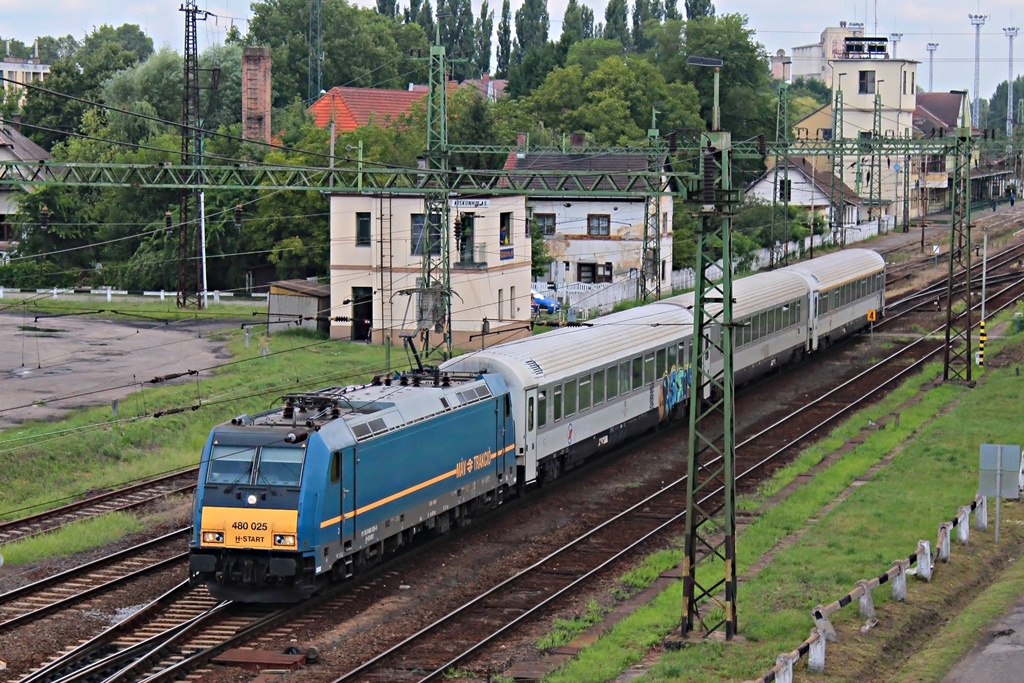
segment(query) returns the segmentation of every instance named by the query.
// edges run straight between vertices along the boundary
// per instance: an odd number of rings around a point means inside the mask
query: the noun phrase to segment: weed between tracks
[[[920,402],[901,411],[900,425],[869,432],[864,443],[756,519],[738,538],[738,571],[745,572],[763,555],[772,550],[774,559],[754,578],[741,582],[738,599],[740,639],[732,643],[709,641],[664,654],[638,681],[735,681],[753,678],[771,669],[778,654],[797,648],[813,625],[809,611],[847,594],[857,580],[881,574],[895,558],[908,556],[920,538],[934,543],[938,524],[951,518],[959,506],[969,502],[977,489],[977,456],[979,443],[1020,443],[1024,436],[1018,408],[1024,395],[1024,380],[1008,367],[975,372],[985,380],[975,390],[947,384],[927,390]],[[993,546],[993,529],[972,532],[970,546],[954,546],[952,563],[938,565],[931,584],[910,580],[907,604],[892,603],[887,585],[873,593],[880,625],[863,635],[858,630],[862,620],[854,604],[844,609],[835,618],[841,642],[829,644],[825,677],[830,681],[935,681],[972,647],[981,630],[1019,596],[1024,582],[1024,568],[1006,572],[1024,551],[1024,504],[1004,502],[1000,546]],[[637,662],[680,624],[681,592],[678,584],[622,622],[569,665],[545,679],[549,683],[610,681]],[[882,404],[861,411],[765,484],[756,496],[742,498],[740,506],[751,511],[868,425],[918,392],[940,369],[934,364],[889,395]],[[649,558],[644,567],[627,575],[630,583],[648,581],[678,561],[679,553],[667,552]],[[1024,345],[1020,338],[1002,341],[990,356],[996,366],[1001,355],[1020,359]],[[851,490],[851,485],[890,452],[893,460],[867,481]],[[835,507],[830,506],[845,491],[849,496]],[[1004,582],[985,591],[988,581]],[[929,645],[930,634],[940,635]],[[796,673],[805,676],[802,663]]]
[[[19,565],[53,557],[64,557],[115,541],[129,534],[141,531],[145,528],[145,523],[136,516],[123,512],[115,512],[66,526],[57,531],[30,538],[5,545],[2,549],[4,563],[10,565]]]

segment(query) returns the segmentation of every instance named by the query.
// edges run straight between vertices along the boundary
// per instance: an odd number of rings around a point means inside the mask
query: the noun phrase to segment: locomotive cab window
[[[329,473],[330,483],[336,483],[340,480],[341,470],[340,464],[341,452],[337,451],[332,453],[330,464]]]
[[[250,484],[255,463],[256,449],[251,447],[217,445],[212,448],[207,476],[207,483],[216,484]]]
[[[294,447],[273,447],[265,446],[260,449],[259,463],[256,484],[286,486],[300,486],[305,449]]]

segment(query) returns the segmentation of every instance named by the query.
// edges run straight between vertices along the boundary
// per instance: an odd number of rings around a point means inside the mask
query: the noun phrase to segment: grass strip
[[[75,553],[97,547],[143,530],[146,524],[135,516],[125,512],[114,512],[66,526],[57,531],[13,542],[0,548],[4,564],[12,566],[21,565],[52,557],[65,557]]]

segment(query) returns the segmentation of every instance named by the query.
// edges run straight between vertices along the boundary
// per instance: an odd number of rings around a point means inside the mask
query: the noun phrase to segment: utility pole
[[[961,116],[961,125],[956,132],[953,177],[952,216],[946,306],[946,326],[943,379],[970,383],[973,360],[971,356],[971,308],[973,304],[971,293],[970,190],[971,130],[966,121],[966,101]],[[962,273],[964,281],[958,281]],[[962,306],[963,311],[955,310]]]
[[[428,169],[441,172],[433,175],[437,180],[426,191],[424,199],[425,207],[421,277],[418,285],[417,326],[422,336],[425,357],[435,350],[440,348],[445,359],[451,355],[451,306],[449,218],[447,111],[447,74],[445,46],[441,44],[440,24],[451,13],[439,12],[435,32],[435,43],[430,47],[429,64],[429,87],[427,107],[427,149],[424,161]],[[432,345],[430,341],[430,331],[441,335],[439,343]]]
[[[661,206],[661,195],[648,195],[645,200],[645,228],[641,254],[641,267],[638,282],[642,301],[661,299],[662,271],[661,233],[662,229],[660,220]],[[662,102],[653,102],[652,108],[651,126],[648,131],[648,171],[664,170],[665,154],[658,142],[660,133],[657,127],[657,107],[661,106]]]
[[[769,269],[773,269],[778,263],[778,258],[776,254],[776,224],[784,221],[783,233],[788,244],[789,203],[791,192],[791,187],[788,175],[790,158],[777,152],[774,157],[775,161],[773,179],[773,190],[772,209],[770,226],[769,263]],[[777,107],[776,140],[788,143],[789,139],[788,94],[788,86],[783,81],[780,85]],[[779,216],[779,206],[781,202],[783,210]],[[780,180],[780,170],[782,175]]]
[[[881,195],[882,191],[881,172],[881,152],[877,145],[873,145],[871,154],[868,174],[869,196],[869,202],[872,207],[873,214],[878,224],[878,231],[881,235],[882,221],[882,206]],[[876,84],[873,113],[873,122],[871,134],[873,141],[882,138],[882,113],[881,84],[885,81],[879,80]]]
[[[197,36],[197,21],[206,19],[210,13],[198,10],[196,0],[185,0],[178,10],[185,13],[184,63],[184,76],[182,97],[181,161],[184,166],[200,166],[201,143],[200,120],[200,93]],[[203,303],[197,289],[202,279],[202,262],[194,257],[199,251],[199,231],[194,229],[195,215],[198,205],[198,194],[196,189],[181,189],[180,194],[178,257],[178,278],[177,307],[186,308],[192,300],[198,308],[202,308]]]
[[[740,196],[731,184],[732,143],[730,133],[720,130],[718,85],[721,60],[690,55],[687,64],[715,67],[715,91],[711,131],[701,135],[701,184],[693,328],[690,362],[693,375],[689,407],[689,435],[685,548],[683,576],[683,611],[680,631],[684,638],[700,627],[707,633],[723,630],[727,641],[737,633],[736,508],[733,348],[733,294],[731,217]],[[721,358],[721,369],[712,371],[704,361],[705,357]],[[711,271],[720,260],[722,272],[720,280]],[[697,567],[705,560],[702,573],[698,579]]]
[[[845,144],[844,135],[842,77],[847,74],[841,72],[838,76],[838,87],[835,92],[833,107],[833,124],[832,145],[831,211],[831,225],[833,244],[845,245],[845,194],[843,190],[844,162],[843,148]]]
[[[1007,111],[1006,128],[1007,138],[1012,140],[1014,123],[1014,70],[1013,63],[1014,59],[1013,42],[1019,31],[1018,27],[1008,27],[1003,29],[1004,33],[1008,39],[1009,43],[1009,56],[1008,65],[1009,69],[1007,99]]]
[[[934,54],[940,44],[933,42],[929,42],[926,47],[929,54],[929,72],[928,91],[933,93],[934,89],[933,83],[934,69]]]
[[[309,24],[307,37],[308,43],[308,53],[307,104],[310,104],[318,98],[322,89],[322,75],[324,54],[322,44],[322,0],[310,0],[310,7]]]
[[[969,14],[970,21],[975,28],[976,38],[975,42],[974,75],[974,80],[973,101],[971,113],[972,119],[971,123],[975,126],[980,126],[980,99],[979,95],[980,83],[980,36],[981,28],[989,15]]]

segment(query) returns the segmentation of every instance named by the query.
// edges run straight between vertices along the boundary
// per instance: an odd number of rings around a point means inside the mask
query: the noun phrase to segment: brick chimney
[[[269,142],[271,137],[271,59],[269,47],[262,46],[244,47],[242,61],[242,134],[245,139]]]

